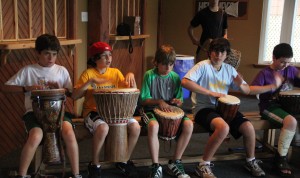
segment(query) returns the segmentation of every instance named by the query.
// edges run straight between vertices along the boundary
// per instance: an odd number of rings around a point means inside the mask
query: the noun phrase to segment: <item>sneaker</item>
[[[161,178],[163,177],[162,170],[162,166],[159,164],[154,164],[150,167],[151,169],[151,170],[149,178]]]
[[[124,175],[125,176],[131,178],[138,178],[139,176],[138,177],[138,172],[136,171],[136,167],[135,167],[133,162],[130,160],[128,161],[126,162],[128,163],[121,163],[123,162],[116,163],[115,167],[116,165],[116,169],[117,167]]]
[[[178,178],[190,178],[190,176],[189,175],[185,173],[184,168],[182,164],[181,160],[177,160],[174,162],[171,161],[173,160],[169,160],[168,167],[167,165],[168,170],[167,168],[167,173],[173,176],[176,176]]]
[[[99,165],[92,165],[91,161],[88,166],[88,178],[101,178],[101,166]]]
[[[77,175],[73,175],[72,177],[69,178],[81,178],[83,177],[79,174],[75,174]]]
[[[203,165],[199,165],[197,166],[195,171],[196,175],[202,178],[216,178],[216,177],[213,173],[211,169],[214,165],[215,164],[210,163],[212,164],[207,165],[209,164]]]
[[[258,160],[254,159],[254,160],[247,162],[246,163],[244,166],[249,172],[251,172],[252,175],[257,177],[264,176],[265,176],[265,172],[263,171],[259,165],[260,164],[263,162],[260,160]]]

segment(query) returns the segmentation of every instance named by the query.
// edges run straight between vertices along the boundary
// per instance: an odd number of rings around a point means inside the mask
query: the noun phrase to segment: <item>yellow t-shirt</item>
[[[100,74],[98,70],[94,68],[89,68],[82,73],[77,83],[74,88],[78,88],[79,87],[88,81],[89,79],[94,78],[103,78],[109,80],[108,82],[101,84],[94,84],[89,86],[85,94],[85,99],[83,105],[83,109],[82,113],[83,117],[87,116],[91,111],[97,111],[96,107],[96,103],[94,99],[93,93],[93,89],[103,89],[108,88],[106,89],[113,88],[120,88],[124,87],[123,82],[125,79],[123,75],[118,69],[114,68],[107,68],[106,72],[104,74]]]

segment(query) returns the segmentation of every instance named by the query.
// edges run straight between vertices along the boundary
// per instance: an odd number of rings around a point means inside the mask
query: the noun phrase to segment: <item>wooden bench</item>
[[[272,156],[275,150],[275,130],[278,128],[271,124],[266,120],[262,120],[258,112],[243,112],[246,118],[250,120],[256,130],[262,130],[263,132],[262,136],[257,136],[257,141],[261,143],[263,147],[263,151],[256,153],[256,158],[268,158]],[[91,139],[92,135],[86,127],[85,127],[83,118],[73,118],[73,122],[75,126],[75,132],[78,142],[79,143],[86,139]],[[215,155],[213,161],[221,160],[233,160],[242,159],[245,157],[245,153],[237,152],[238,153],[233,152],[233,153],[222,155]],[[197,162],[202,157],[200,154],[196,156],[183,156],[184,163],[190,163]],[[147,166],[151,164],[151,159],[137,159],[133,160],[137,166]],[[44,165],[39,169],[45,173],[57,172],[62,171],[60,167],[50,168]],[[34,164],[34,169],[37,170],[41,162],[41,149],[40,147],[36,154]],[[194,124],[193,134],[198,134],[207,133],[206,129],[195,123]],[[169,158],[160,157],[160,164],[167,164]],[[103,168],[110,168],[113,164],[104,162],[101,164]],[[85,170],[88,163],[84,163],[80,162],[80,169]],[[140,136],[147,136],[147,130],[142,128]],[[141,116],[136,116],[134,117],[137,121],[141,122]],[[192,120],[194,120],[192,113],[186,115]],[[86,150],[80,150],[81,153]],[[67,169],[70,169],[68,165]]]

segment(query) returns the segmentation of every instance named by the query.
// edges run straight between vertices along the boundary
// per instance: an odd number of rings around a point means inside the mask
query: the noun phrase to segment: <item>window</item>
[[[300,49],[300,0],[264,0],[263,6],[263,10],[261,30],[260,44],[259,55],[259,64],[269,64],[272,60],[272,53],[274,46],[278,44],[283,42],[291,44],[293,48],[294,55],[293,60],[295,63],[300,64],[300,51],[295,49]]]

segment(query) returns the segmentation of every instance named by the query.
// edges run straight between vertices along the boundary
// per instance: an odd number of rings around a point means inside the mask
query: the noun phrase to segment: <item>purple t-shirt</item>
[[[266,67],[258,73],[251,84],[253,86],[262,86],[272,84],[276,83],[275,82],[274,74],[274,70],[269,67]],[[285,70],[277,71],[286,79],[281,89],[281,91],[283,91],[291,89],[290,85],[291,86],[293,86],[295,84],[295,80],[298,73],[298,69],[296,67],[292,66],[289,66],[284,69]],[[274,100],[273,101],[274,92],[268,91],[270,92],[263,93],[259,95],[260,102],[259,103],[260,112],[262,112],[262,111],[270,106]]]

